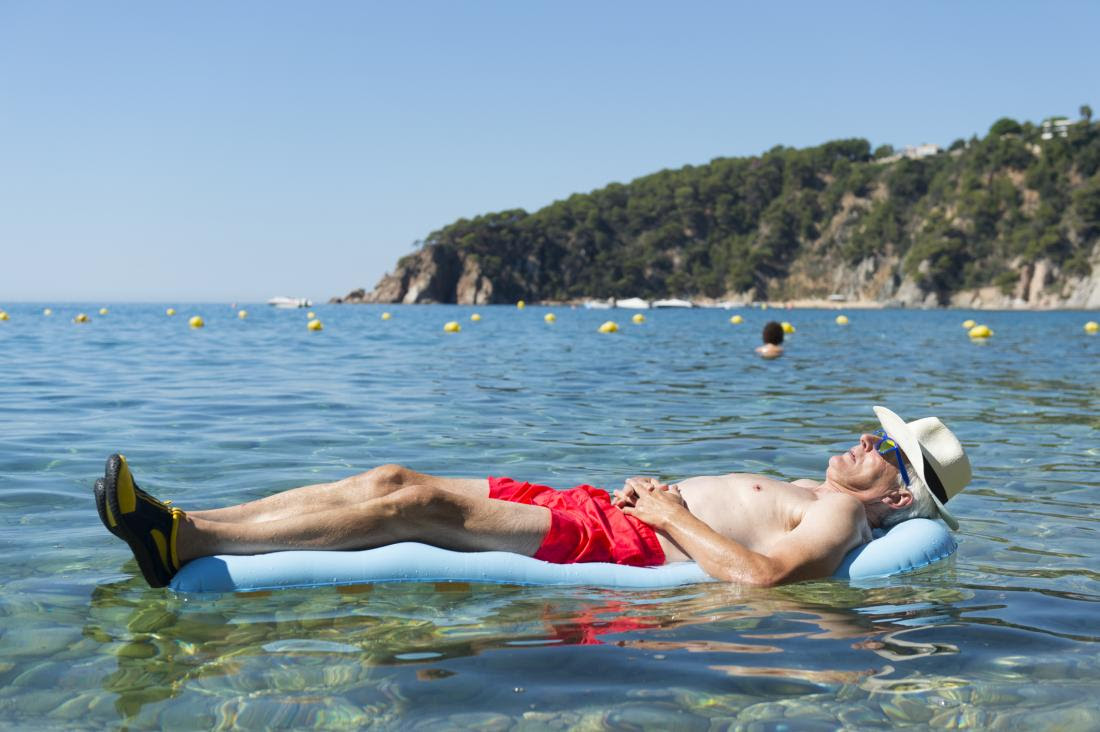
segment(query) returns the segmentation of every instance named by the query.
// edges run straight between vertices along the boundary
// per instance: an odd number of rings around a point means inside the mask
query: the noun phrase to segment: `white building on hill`
[[[1067,138],[1069,127],[1076,122],[1065,118],[1051,118],[1041,123],[1041,139],[1046,140],[1050,140],[1056,137]]]
[[[926,143],[915,146],[907,146],[902,153],[903,156],[912,159],[918,159],[933,156],[938,154],[942,151],[939,145]]]

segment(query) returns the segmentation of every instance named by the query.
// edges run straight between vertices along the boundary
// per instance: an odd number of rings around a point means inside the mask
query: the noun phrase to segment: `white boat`
[[[650,303],[646,300],[635,297],[631,298],[621,299],[615,301],[615,306],[619,308],[630,309],[650,309]]]
[[[614,303],[613,299],[606,300],[585,300],[584,305],[585,309],[604,310],[612,308]]]
[[[689,301],[681,299],[672,298],[670,299],[665,299],[657,300],[652,303],[652,308],[691,308],[695,307],[693,303]]]
[[[283,296],[277,296],[268,300],[266,304],[279,308],[303,308],[312,306],[312,302],[306,298],[295,298]]]

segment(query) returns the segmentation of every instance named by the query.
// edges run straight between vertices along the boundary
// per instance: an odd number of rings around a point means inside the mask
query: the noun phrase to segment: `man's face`
[[[863,434],[856,445],[847,451],[830,458],[826,474],[831,482],[855,494],[864,502],[875,501],[897,488],[899,472],[892,452],[887,455],[880,454],[877,450],[880,438],[870,434]]]

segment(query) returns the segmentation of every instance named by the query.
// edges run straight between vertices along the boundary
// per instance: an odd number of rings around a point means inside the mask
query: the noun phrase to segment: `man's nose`
[[[860,441],[861,447],[866,451],[873,450],[878,441],[877,436],[867,433],[861,434]]]

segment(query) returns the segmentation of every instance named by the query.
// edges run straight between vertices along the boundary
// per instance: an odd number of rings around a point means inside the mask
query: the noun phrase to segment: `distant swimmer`
[[[783,352],[782,344],[784,337],[784,331],[781,324],[774,321],[770,321],[764,326],[762,334],[763,344],[754,350],[765,359],[773,359],[779,357]]]

